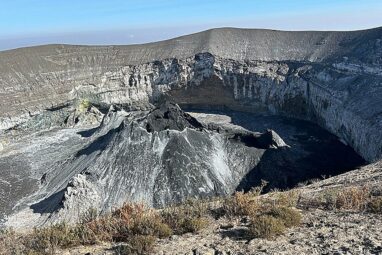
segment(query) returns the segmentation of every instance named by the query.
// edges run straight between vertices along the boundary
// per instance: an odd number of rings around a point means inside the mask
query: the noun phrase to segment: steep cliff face
[[[382,131],[380,127],[382,118],[380,103],[382,95],[381,75],[375,70],[376,74],[370,71],[353,71],[345,70],[343,66],[305,62],[285,62],[241,61],[222,59],[206,52],[184,60],[170,59],[139,65],[121,67],[118,71],[105,73],[101,78],[101,82],[97,85],[80,85],[71,90],[68,94],[71,100],[85,98],[99,105],[119,104],[130,109],[148,109],[151,104],[166,99],[170,99],[182,105],[203,107],[212,106],[225,106],[232,109],[257,113],[266,112],[274,114],[280,114],[310,120],[317,123],[338,136],[351,146],[366,159],[372,161],[378,160],[382,154]],[[370,139],[377,142],[369,144]]]
[[[257,112],[266,111],[285,114],[314,121],[340,137],[368,160],[375,161],[381,157],[381,109],[382,87],[381,82],[382,28],[351,32],[286,32],[261,30],[217,29],[158,43],[144,45],[103,47],[63,46],[57,45],[20,49],[0,53],[0,102],[2,110],[0,114],[0,127],[6,129],[16,125],[45,109],[56,107],[73,99],[86,98],[95,103],[114,104],[121,104],[133,109],[148,109],[149,103],[153,103],[165,95],[182,104],[223,105],[238,109]],[[369,140],[377,141],[370,145]]]

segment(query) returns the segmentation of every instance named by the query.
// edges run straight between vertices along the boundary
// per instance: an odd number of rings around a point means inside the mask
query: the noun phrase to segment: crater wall
[[[140,45],[99,47],[55,45],[18,49],[0,53],[0,128],[7,129],[24,122],[45,109],[56,107],[69,101],[85,98],[96,104],[119,104],[131,109],[145,109],[151,104],[168,97],[180,104],[205,106],[214,105],[258,113],[269,113],[286,115],[310,120],[321,125],[341,138],[369,161],[376,161],[382,157],[382,109],[381,105],[382,91],[382,28],[349,32],[291,32],[226,28],[207,31],[162,42]]]

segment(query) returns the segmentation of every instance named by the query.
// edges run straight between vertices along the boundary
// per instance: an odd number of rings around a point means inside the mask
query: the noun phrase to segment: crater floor
[[[252,113],[224,110],[226,111],[212,110],[192,109],[189,113],[200,121],[207,124],[218,125],[238,126],[252,131],[263,132],[269,129],[273,130],[290,146],[280,153],[279,151],[269,151],[263,155],[262,159],[259,165],[248,174],[246,179],[244,179],[238,189],[248,190],[252,187],[260,184],[262,179],[269,182],[268,189],[277,188],[284,189],[291,188],[301,182],[337,175],[356,168],[366,163],[364,159],[355,152],[352,148],[341,141],[334,135],[317,125],[307,121],[276,115],[257,115]],[[273,164],[269,163],[275,160],[278,161]]]
[[[226,160],[232,162],[228,166],[233,173],[243,171],[243,173],[231,178],[240,178],[234,182],[233,189],[227,184],[227,191],[238,190],[248,190],[260,184],[262,179],[269,182],[266,191],[276,188],[283,189],[294,187],[299,183],[319,178],[337,175],[356,168],[366,163],[351,147],[346,145],[335,136],[315,124],[305,121],[282,116],[264,115],[233,111],[198,110],[193,109],[187,112],[210,131],[193,131],[204,135],[194,136],[187,132],[177,131],[169,141],[170,146],[159,143],[159,147],[155,147],[154,136],[144,131],[125,133],[121,131],[121,124],[111,134],[118,132],[108,138],[97,137],[94,126],[88,132],[82,128],[64,128],[28,134],[4,150],[0,156],[0,166],[2,173],[0,180],[0,219],[20,209],[20,205],[36,203],[53,208],[55,203],[60,203],[65,190],[55,193],[48,188],[54,185],[56,175],[63,176],[59,181],[67,185],[62,179],[67,175],[75,176],[72,171],[85,172],[87,177],[103,187],[96,171],[110,165],[121,169],[124,178],[132,183],[120,183],[119,190],[135,185],[134,178],[126,174],[129,170],[117,161],[113,166],[112,162],[114,156],[109,153],[116,153],[115,159],[133,160],[138,157],[144,157],[143,152],[151,159],[149,150],[156,151],[160,148],[168,154],[156,163],[155,167],[168,162],[179,162],[170,166],[168,177],[177,185],[184,185],[175,178],[192,175],[195,170],[182,172],[184,160],[195,157],[198,171],[203,172],[203,167],[210,168],[207,154],[205,159],[200,158],[197,151],[208,148],[214,156],[215,147],[208,147],[210,143],[208,139],[217,139],[215,135],[222,135],[229,130],[231,137],[226,138],[230,142],[223,142]],[[236,139],[238,133],[231,130],[251,131],[255,134],[265,133],[269,129],[274,130],[288,146],[265,149],[258,148],[249,141]],[[73,155],[94,141],[106,139],[108,146],[102,142],[102,149],[97,147],[91,160],[81,157],[71,162]],[[133,168],[136,174],[153,175],[154,169],[142,164]],[[47,184],[50,198],[38,203],[38,199],[44,199],[44,192],[32,199],[28,196],[34,193],[38,194]],[[249,170],[242,170],[246,158],[253,158],[255,163],[248,164]],[[103,157],[100,153],[105,153],[105,164],[96,161]],[[87,168],[80,170],[81,162],[87,162]],[[211,167],[224,167],[223,161]],[[152,115],[152,121],[160,120],[157,115]],[[171,123],[164,119],[163,128]],[[160,188],[160,179],[153,182]],[[148,145],[138,145],[146,139]],[[51,183],[46,184],[47,172]],[[174,124],[180,124],[178,116]],[[42,214],[46,209],[40,207]],[[158,134],[166,131],[154,131]],[[116,175],[107,172],[101,174]],[[134,129],[133,125],[126,130]],[[135,137],[139,140],[131,141]],[[129,147],[132,143],[136,147]],[[121,146],[128,146],[124,150]],[[166,113],[161,118],[166,118]],[[68,183],[72,179],[68,177]],[[191,194],[183,196],[195,196]],[[222,140],[211,140],[216,142]]]

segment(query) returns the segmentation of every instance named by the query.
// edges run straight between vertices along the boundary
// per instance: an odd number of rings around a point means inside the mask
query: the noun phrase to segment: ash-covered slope
[[[105,117],[100,127],[80,134],[88,137],[79,149],[71,148],[72,153],[60,160],[51,163],[44,173],[39,189],[17,205],[19,212],[9,218],[7,224],[14,226],[35,225],[64,220],[74,221],[91,207],[103,212],[122,205],[126,201],[142,202],[150,206],[159,207],[180,202],[192,197],[208,197],[228,195],[235,191],[241,181],[260,161],[262,156],[268,149],[277,150],[287,146],[275,132],[253,133],[244,129],[234,129],[224,128],[220,133],[209,129],[180,109],[177,105],[168,103],[147,113],[138,112],[130,113],[112,108]],[[243,139],[250,140],[251,144],[242,141]]]

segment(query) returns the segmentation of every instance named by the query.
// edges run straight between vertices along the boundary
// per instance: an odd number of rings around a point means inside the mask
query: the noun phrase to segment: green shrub
[[[79,104],[78,106],[78,110],[81,112],[85,112],[89,110],[89,109],[92,105],[90,101],[87,99],[82,99]]]

